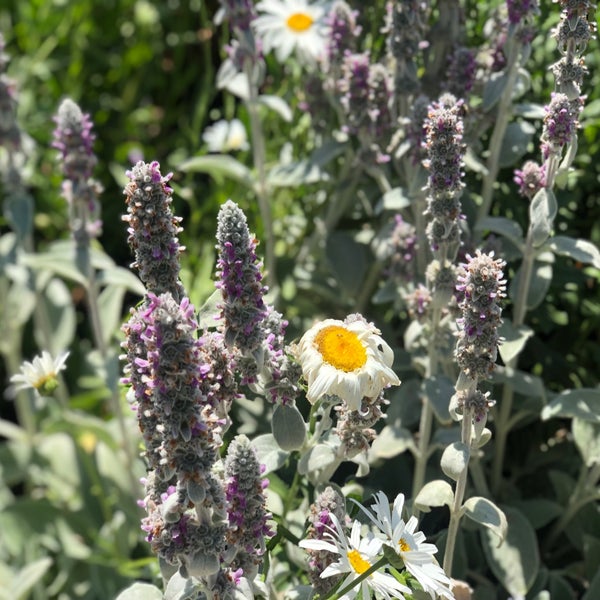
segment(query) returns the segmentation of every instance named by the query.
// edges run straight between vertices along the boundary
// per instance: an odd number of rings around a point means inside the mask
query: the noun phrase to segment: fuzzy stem
[[[267,285],[273,294],[278,288],[276,268],[275,244],[271,209],[269,201],[266,177],[266,151],[265,140],[261,122],[257,107],[258,92],[253,77],[253,64],[251,60],[246,60],[244,64],[244,70],[248,81],[249,95],[246,105],[248,112],[250,123],[252,150],[254,165],[257,175],[256,193],[264,231],[265,251],[265,264]]]
[[[430,440],[433,421],[433,411],[429,399],[424,397],[419,427],[419,435],[415,465],[415,469],[413,477],[412,495],[414,499],[425,483],[425,478],[427,462],[429,455],[428,449]],[[436,339],[438,326],[441,316],[441,310],[435,306],[432,312],[431,330],[429,348],[429,354],[427,378],[431,378],[437,374],[438,366],[438,361]],[[413,511],[417,517],[419,512],[413,508]]]
[[[450,518],[446,542],[443,565],[444,572],[450,577],[452,570],[454,553],[459,527],[460,521],[462,517],[462,504],[465,493],[469,470],[469,459],[466,464],[457,481],[454,496],[454,501],[451,510]],[[472,410],[465,409],[462,422],[461,433],[461,440],[471,451]]]
[[[496,443],[492,468],[491,481],[492,490],[496,496],[500,486],[507,439],[509,432],[508,424],[510,419],[514,395],[514,387],[508,382],[504,387],[498,415],[496,421],[496,431],[495,435]],[[530,225],[525,245],[518,294],[514,304],[513,325],[516,329],[523,325],[527,309],[527,299],[531,283],[535,254],[533,246],[533,233]],[[507,370],[516,368],[518,361],[518,355],[506,363]]]
[[[499,161],[502,144],[511,114],[510,107],[512,100],[512,96],[518,73],[519,65],[520,44],[513,39],[512,51],[508,59],[507,80],[498,104],[494,128],[490,140],[488,160],[486,165],[487,171],[483,179],[482,194],[482,203],[477,214],[477,223],[488,216],[491,208],[493,189],[499,170]]]

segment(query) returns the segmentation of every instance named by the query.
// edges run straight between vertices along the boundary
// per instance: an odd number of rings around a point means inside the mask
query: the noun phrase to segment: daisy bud
[[[183,286],[179,280],[180,263],[179,255],[185,248],[179,245],[178,234],[183,230],[179,225],[181,218],[174,216],[171,208],[172,198],[172,190],[167,184],[173,174],[161,176],[159,162],[145,163],[141,161],[126,173],[130,180],[124,189],[129,213],[121,218],[128,223],[128,242],[135,256],[135,260],[131,266],[138,269],[140,277],[148,291],[158,295],[167,292],[180,301],[184,294]]]
[[[230,547],[236,549],[235,557],[231,562],[232,568],[241,568],[247,579],[254,579],[266,548],[264,539],[272,537],[274,533],[266,522],[272,517],[265,509],[266,499],[264,491],[268,484],[268,480],[261,477],[264,468],[259,462],[255,451],[246,435],[238,435],[230,443],[225,460],[225,492],[227,501],[229,526],[227,533],[227,540]]]
[[[471,384],[490,377],[495,365],[499,340],[498,328],[502,322],[501,315],[502,310],[499,304],[500,299],[505,297],[506,282],[503,278],[503,269],[505,262],[500,259],[494,259],[492,254],[483,254],[478,249],[474,257],[467,255],[468,262],[462,266],[464,270],[458,278],[457,290],[463,294],[463,299],[460,305],[462,316],[458,321],[460,328],[455,353],[457,363]]]

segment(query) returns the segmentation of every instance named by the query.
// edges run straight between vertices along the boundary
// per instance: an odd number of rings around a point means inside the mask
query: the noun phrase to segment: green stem
[[[465,466],[457,481],[453,504],[451,511],[445,549],[443,565],[444,572],[451,577],[454,553],[459,527],[460,521],[462,517],[462,504],[465,493],[469,470],[469,457]],[[462,441],[469,449],[469,456],[470,458],[471,444],[472,414],[471,410],[465,410],[463,417],[461,431],[461,437]]]
[[[32,440],[37,428],[34,408],[33,407],[32,395],[28,389],[18,391],[15,400],[15,409],[18,422],[26,432],[29,440]],[[7,365],[9,373],[19,373],[22,360],[19,352],[11,352],[4,355]]]
[[[483,178],[482,194],[482,203],[477,214],[477,222],[487,217],[490,211],[492,201],[494,185],[500,168],[499,161],[502,144],[511,114],[510,107],[512,100],[513,91],[517,78],[519,66],[520,45],[513,37],[512,44],[512,51],[509,56],[507,70],[507,80],[498,104],[494,128],[490,140],[488,160],[486,165],[487,171]]]
[[[273,294],[278,289],[276,267],[275,244],[271,209],[269,201],[266,177],[266,145],[261,121],[257,108],[258,93],[253,76],[253,63],[251,59],[245,61],[244,67],[249,89],[249,96],[246,104],[250,122],[252,150],[254,165],[257,176],[256,193],[264,232],[263,237],[265,244],[265,263],[267,284]]]
[[[319,600],[335,600],[343,596],[364,580],[382,567],[388,564],[387,558],[383,557],[355,579],[353,580],[346,586],[340,590],[336,591],[334,590]]]

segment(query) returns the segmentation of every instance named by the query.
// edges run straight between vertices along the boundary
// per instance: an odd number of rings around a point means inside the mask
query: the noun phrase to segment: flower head
[[[325,19],[326,15],[326,5],[322,2],[310,3],[306,0],[263,0],[255,6],[262,14],[253,23],[256,33],[262,40],[265,54],[274,48],[278,61],[283,62],[295,51],[302,62],[311,64],[319,59],[323,58],[326,46],[327,35]]]
[[[328,531],[323,535],[323,539],[302,540],[299,546],[311,550],[326,550],[339,557],[337,562],[333,562],[322,572],[321,577],[325,578],[338,575],[347,575],[341,584],[340,589],[350,584],[374,565],[378,560],[382,542],[371,534],[361,537],[361,525],[359,521],[354,521],[349,538],[334,512],[329,514],[329,518],[335,527],[327,527]],[[403,594],[410,594],[411,590],[389,574],[376,571],[367,577],[358,585],[340,597],[340,600],[352,600],[360,590],[362,598],[371,598],[371,590],[377,594],[387,599],[396,598],[404,599]]]
[[[441,596],[449,600],[455,599],[450,589],[450,580],[434,559],[437,549],[434,544],[426,543],[425,535],[417,529],[418,521],[413,515],[406,523],[402,516],[402,512],[404,504],[404,495],[400,494],[395,498],[392,509],[386,496],[383,492],[378,492],[375,501],[370,510],[359,504],[359,506],[380,531],[384,534],[387,544],[399,555],[408,571],[419,583],[426,592],[434,599]]]
[[[359,410],[364,397],[375,398],[387,385],[400,385],[400,380],[391,368],[393,361],[393,352],[389,346],[381,337],[378,329],[359,315],[351,315],[343,321],[327,319],[316,324],[304,334],[298,345],[298,358],[308,385],[307,398],[312,404],[325,395],[337,395],[345,402],[350,410]]]
[[[210,152],[227,152],[239,150],[247,150],[249,147],[246,130],[242,122],[238,119],[234,119],[230,121],[220,120],[207,128],[204,132],[202,138],[206,143]]]
[[[60,354],[55,358],[47,351],[42,351],[41,355],[35,356],[32,362],[26,361],[21,365],[21,373],[13,375],[10,380],[12,383],[17,384],[14,391],[31,388],[34,389],[41,395],[49,395],[55,390],[58,384],[57,377],[58,373],[65,369],[65,362],[69,355],[69,352],[64,352]]]

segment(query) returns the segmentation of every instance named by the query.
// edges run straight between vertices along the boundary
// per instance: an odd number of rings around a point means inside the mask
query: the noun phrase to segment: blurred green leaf
[[[513,326],[512,322],[508,320],[504,320],[499,329],[499,333],[502,339],[499,349],[500,354],[505,364],[510,362],[521,353],[527,341],[535,332],[530,327],[523,325],[517,328]]]
[[[576,261],[592,265],[596,268],[600,268],[600,250],[592,243],[586,240],[572,238],[565,236],[555,236],[548,241],[548,248],[557,254],[566,256]]]
[[[291,122],[293,117],[292,111],[288,103],[282,98],[278,96],[262,94],[256,99],[257,103],[261,104],[274,111],[286,122]]]
[[[530,204],[529,216],[530,220],[530,227],[532,236],[533,248],[539,248],[546,241],[552,232],[554,221],[558,208],[556,198],[552,190],[545,188],[541,188],[535,195]]]
[[[209,155],[195,156],[185,161],[179,165],[179,170],[183,172],[200,172],[209,174],[221,184],[224,178],[229,178],[246,186],[247,188],[252,189],[254,182],[252,174],[249,168],[234,158],[228,155],[214,154]]]
[[[427,378],[423,381],[423,391],[431,405],[438,420],[443,424],[449,424],[453,421],[450,416],[449,409],[450,399],[455,392],[454,383],[447,377],[443,375],[439,375]]]
[[[273,434],[269,433],[258,436],[252,440],[252,444],[257,452],[259,462],[265,466],[265,474],[280,469],[287,459],[289,454],[281,449],[274,438]]]
[[[385,426],[373,441],[370,452],[371,459],[388,459],[398,455],[404,452],[408,449],[414,447],[414,441],[411,432],[405,428],[395,424]]]
[[[518,248],[522,250],[524,245],[523,232],[521,226],[513,220],[503,217],[488,217],[476,222],[475,231],[482,232],[489,231],[498,234],[507,238]]]
[[[54,357],[70,347],[74,339],[76,328],[76,316],[71,294],[69,289],[63,281],[53,277],[45,287],[39,298],[38,310],[43,311],[45,320],[50,331],[45,331],[41,328],[36,328],[36,339],[39,347],[49,350]]]
[[[513,596],[524,597],[535,580],[539,568],[540,562],[538,547],[535,532],[527,520],[518,510],[508,507],[502,507],[508,524],[507,534],[504,542],[498,547],[496,534],[488,529],[482,530],[481,537],[482,544],[490,568],[506,590]]]
[[[160,589],[153,585],[146,583],[136,582],[124,590],[119,593],[115,600],[163,600],[163,595]]]
[[[328,262],[329,262],[332,274],[337,279],[344,290],[349,294],[353,296],[359,293],[362,286],[368,265],[367,256],[367,252],[365,246],[355,241],[351,234],[340,231],[336,231],[331,234],[327,240],[326,249]]]
[[[304,444],[306,437],[306,426],[302,416],[296,406],[284,404],[278,404],[273,412],[271,423],[273,436],[280,447],[287,452],[300,449]]]
[[[535,127],[527,121],[522,121],[512,122],[508,124],[503,138],[498,162],[501,167],[506,167],[514,165],[517,161],[527,153],[535,132]]]
[[[547,405],[542,411],[541,418],[545,420],[556,417],[576,417],[594,423],[600,423],[600,389],[582,389],[569,389],[553,397]]]
[[[573,437],[578,449],[584,460],[586,466],[590,467],[596,464],[600,464],[600,421],[594,422],[581,418],[575,417],[572,422],[572,429]]]

